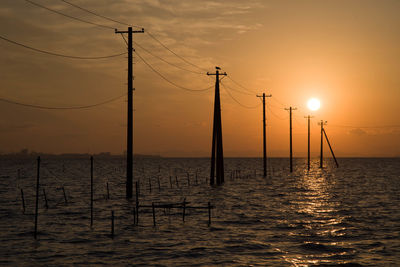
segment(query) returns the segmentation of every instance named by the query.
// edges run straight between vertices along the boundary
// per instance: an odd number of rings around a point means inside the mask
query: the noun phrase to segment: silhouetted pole
[[[290,114],[290,172],[293,172],[293,161],[292,144],[292,111],[297,109],[298,108],[294,108],[290,107],[289,109],[285,109],[285,110],[289,110]]]
[[[127,42],[128,48],[128,96],[127,119],[127,160],[126,173],[127,177],[126,186],[126,198],[132,198],[133,184],[133,89],[133,58],[132,33],[143,33],[144,29],[137,31],[133,31],[132,27],[128,27],[128,31],[119,31],[115,30],[115,34],[116,33],[124,34],[122,33],[128,33],[128,44]]]
[[[36,192],[36,196],[35,213],[35,218],[34,233],[34,237],[36,240],[37,236],[37,231],[38,213],[38,206],[39,188],[40,170],[40,155],[37,159],[37,175]]]
[[[323,128],[323,132],[327,141],[329,147],[333,157],[335,161],[337,167],[339,167],[339,165],[334,154],[333,150],[331,146],[325,130]]]
[[[320,168],[323,168],[323,135],[324,127],[323,127],[327,122],[326,120],[325,123],[322,119],[321,122],[318,124],[321,125],[321,136],[320,153]]]
[[[216,181],[218,186],[224,182],[224,168],[223,155],[222,132],[221,107],[220,101],[219,82],[219,75],[227,75],[225,72],[220,74],[219,72],[220,68],[216,66],[216,73],[214,74],[207,72],[207,75],[216,75],[215,91],[214,112],[213,125],[212,148],[211,160],[210,177],[210,185],[214,185],[214,181],[215,173],[216,171]]]
[[[258,96],[257,94],[257,97],[262,97],[263,107],[263,165],[264,171],[263,176],[266,177],[267,175],[267,156],[266,137],[266,110],[265,101],[265,97],[270,97],[273,95],[265,95],[265,93],[264,92],[262,96]]]
[[[308,170],[310,170],[310,118],[311,118],[313,117],[309,115],[306,117],[304,117],[308,119],[308,162],[307,160],[308,166]]]

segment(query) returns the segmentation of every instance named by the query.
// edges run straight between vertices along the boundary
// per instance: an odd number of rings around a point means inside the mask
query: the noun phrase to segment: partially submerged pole
[[[45,201],[45,208],[48,209],[48,203],[46,194],[45,189],[44,187],[43,189],[43,193]]]
[[[37,175],[36,192],[36,196],[35,213],[35,219],[34,234],[34,238],[37,239],[37,231],[38,213],[38,206],[39,188],[40,170],[40,155],[37,159]]]
[[[211,224],[211,205],[209,201],[208,203],[208,216],[209,214],[208,226],[212,225]]]
[[[135,193],[136,203],[136,211],[137,215],[136,216],[136,225],[138,225],[139,219],[139,192],[138,183],[136,180],[135,184],[136,194]]]
[[[111,237],[114,238],[114,211],[111,211]]]
[[[324,129],[323,128],[323,132],[327,141],[329,147],[332,155],[335,161],[337,167],[339,167],[339,165],[334,154],[333,150],[331,146],[328,138],[326,133]]]
[[[290,114],[290,172],[293,172],[293,161],[292,144],[292,111],[297,109],[295,108],[289,107],[291,108],[285,110],[289,110]]]
[[[66,193],[63,185],[62,189],[64,197],[65,204],[68,204]]]
[[[91,182],[90,189],[91,187],[90,204],[90,227],[94,226],[93,225],[93,156],[91,156],[90,158],[91,166],[91,170],[90,168],[91,173],[91,177],[90,182]]]
[[[25,213],[25,203],[23,189],[22,188],[20,189],[21,193],[22,205],[23,209],[23,213]]]
[[[152,202],[152,207],[153,221],[153,225],[155,228],[156,224],[155,211],[155,209],[154,202]]]

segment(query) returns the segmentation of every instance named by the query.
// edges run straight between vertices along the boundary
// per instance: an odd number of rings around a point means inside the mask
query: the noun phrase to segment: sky
[[[305,157],[307,152],[307,121],[304,117],[311,114],[311,154],[318,157],[320,142],[320,120],[327,121],[325,129],[336,155],[340,157],[385,157],[400,156],[400,51],[400,1],[392,0],[373,1],[365,0],[332,1],[306,0],[302,1],[276,0],[225,1],[97,0],[0,0],[0,36],[34,48],[60,54],[82,57],[95,57],[119,54],[127,51],[126,44],[120,34],[115,34],[114,29],[127,30],[127,26],[94,15],[72,6],[68,2],[117,21],[144,28],[145,32],[134,34],[134,115],[134,153],[159,155],[170,157],[208,157],[211,153],[211,142],[215,76],[207,76],[206,71],[214,72],[217,65],[229,75],[221,81],[222,133],[225,156],[262,157],[262,106],[257,94],[273,94],[267,101],[267,144],[268,156],[283,157],[289,156],[289,115],[285,108],[297,108],[293,113],[293,152],[295,157]],[[64,58],[36,52],[0,39],[0,153],[13,153],[25,148],[34,151],[48,153],[90,153],[109,152],[120,155],[126,148],[126,129],[127,55],[103,59],[91,60]],[[5,102],[7,100],[25,104],[49,107],[71,107],[91,105],[119,97],[123,96],[107,104],[86,109],[60,110],[32,108]],[[307,100],[313,97],[321,100],[321,107],[317,112],[307,109]],[[103,26],[98,26],[69,18],[32,4],[39,4],[55,11]],[[190,91],[209,88],[205,91]]]

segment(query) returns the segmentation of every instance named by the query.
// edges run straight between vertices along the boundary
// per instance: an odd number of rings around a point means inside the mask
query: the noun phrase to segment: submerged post
[[[22,205],[23,209],[23,213],[25,213],[25,203],[23,189],[22,188],[20,189],[21,193]]]
[[[209,201],[208,204],[208,215],[209,219],[208,222],[208,226],[212,225],[211,224],[211,205]]]
[[[323,168],[323,138],[324,124],[325,124],[328,122],[321,120],[319,124],[321,127],[321,133],[320,133],[321,135],[320,140],[321,138],[320,151],[320,168]]]
[[[37,159],[37,175],[36,192],[36,196],[35,213],[35,219],[34,234],[34,238],[37,239],[37,231],[38,213],[38,206],[39,188],[40,170],[40,155]]]
[[[327,141],[329,147],[332,155],[335,161],[337,167],[338,169],[339,165],[334,154],[333,150],[331,146],[325,130],[323,128],[323,132]]]
[[[93,156],[91,156],[90,159],[91,164],[90,173],[90,191],[91,189],[90,198],[90,227],[94,226],[93,225]]]
[[[63,185],[62,189],[64,197],[65,204],[68,204],[67,198],[64,186]]]
[[[267,175],[267,156],[266,137],[266,108],[265,103],[266,105],[265,98],[266,97],[270,97],[273,95],[265,95],[265,93],[263,93],[262,96],[258,96],[257,94],[257,97],[262,97],[263,109],[263,167],[264,171],[263,176],[266,177]]]
[[[294,108],[290,107],[289,109],[285,109],[285,110],[289,110],[290,114],[290,172],[293,172],[293,161],[292,144],[292,111],[297,109],[298,108]]]
[[[216,66],[216,73],[214,74],[207,72],[207,75],[216,75],[215,91],[214,110],[213,127],[211,157],[210,180],[210,185],[214,185],[215,181],[213,180],[216,175],[216,182],[218,186],[224,183],[224,164],[223,155],[222,132],[221,107],[220,99],[219,80],[219,75],[227,76],[227,73],[219,73],[220,68]]]
[[[155,211],[155,206],[153,201],[152,203],[152,207],[153,221],[153,225],[155,228],[156,224]]]
[[[114,238],[114,211],[111,211],[111,237]]]
[[[309,115],[306,117],[304,117],[308,119],[308,161],[307,159],[308,172],[310,169],[310,118],[311,118],[313,117]]]
[[[137,211],[136,220],[136,225],[138,225],[139,219],[139,193],[138,182],[135,182],[136,196],[135,194],[136,200],[136,213]]]
[[[139,31],[133,31],[132,27],[128,27],[128,31],[119,31],[115,30],[115,33],[123,34],[128,32],[128,41],[127,46],[128,44],[128,91],[127,124],[127,151],[126,180],[126,198],[128,199],[132,198],[133,192],[133,147],[133,86],[133,78],[134,80],[133,71],[133,47],[132,43],[133,43],[132,37],[133,33],[144,33],[144,28]]]
[[[43,190],[43,193],[45,201],[45,206],[47,210],[48,208],[48,203],[46,194],[45,189],[46,188],[41,189]]]

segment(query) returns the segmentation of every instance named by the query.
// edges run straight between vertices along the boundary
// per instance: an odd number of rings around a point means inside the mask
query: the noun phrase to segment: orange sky
[[[394,1],[185,1],[124,1],[70,0],[70,2],[103,15],[143,27],[173,51],[204,70],[214,71],[214,66],[219,66],[234,80],[250,90],[245,90],[227,78],[222,81],[226,88],[221,88],[222,119],[224,151],[226,156],[262,156],[262,106],[250,109],[261,102],[255,95],[265,92],[274,96],[267,99],[268,139],[268,152],[270,156],[288,156],[289,144],[289,122],[286,107],[297,107],[293,114],[294,156],[305,156],[307,147],[307,128],[305,116],[309,114],[314,116],[312,123],[312,155],[317,156],[319,152],[319,120],[328,120],[326,131],[337,156],[400,156],[400,49],[400,1]],[[71,106],[94,104],[126,93],[126,56],[101,60],[75,60],[36,53],[0,39],[0,97],[28,104],[51,106]],[[134,149],[135,153],[169,156],[210,156],[213,104],[213,90],[202,92],[190,92],[177,88],[160,78],[139,59],[135,57],[135,78]],[[96,153],[104,151],[123,153],[126,143],[126,97],[114,102],[91,109],[73,110],[46,110],[29,108],[0,102],[0,153],[16,152],[24,148],[49,153]],[[0,5],[0,36],[43,50],[78,56],[100,56],[126,52],[125,42],[113,30],[72,20],[21,0],[3,0]],[[201,89],[214,85],[214,80],[203,73],[197,74],[168,65],[139,48],[135,48],[145,60],[174,83],[193,89]],[[97,17],[57,0],[31,0],[37,3],[69,15],[122,30],[127,27]],[[178,66],[196,72],[200,71],[176,57],[146,34],[134,34],[134,41],[154,54]],[[310,97],[320,98],[322,105],[320,110],[311,113],[305,105]],[[224,90],[228,91],[241,105],[234,101]]]

